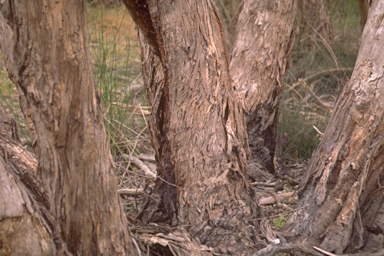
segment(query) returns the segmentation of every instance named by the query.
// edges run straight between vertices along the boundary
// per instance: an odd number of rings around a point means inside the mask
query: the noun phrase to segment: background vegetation
[[[296,34],[290,57],[290,62],[283,83],[283,94],[280,106],[280,136],[283,154],[286,158],[308,160],[319,143],[321,135],[314,127],[316,127],[320,132],[324,132],[330,116],[334,102],[351,75],[357,55],[362,31],[360,24],[359,11],[357,1],[339,1],[331,1],[330,8],[331,23],[333,28],[333,37],[331,41],[327,41],[319,36],[310,36],[317,33],[305,34]]]

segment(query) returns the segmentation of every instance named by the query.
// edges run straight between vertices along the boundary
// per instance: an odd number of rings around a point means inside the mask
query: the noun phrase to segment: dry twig
[[[271,204],[278,203],[285,198],[293,197],[291,196],[295,193],[293,192],[288,192],[286,193],[276,194],[272,196],[261,198],[259,201],[259,205],[266,205]]]

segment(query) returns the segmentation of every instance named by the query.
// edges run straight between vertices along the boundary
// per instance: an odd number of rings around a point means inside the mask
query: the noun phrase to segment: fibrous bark
[[[16,123],[8,117],[2,106],[0,104],[0,255],[70,255],[61,237],[59,226],[52,216],[46,208],[47,202],[39,180],[34,176],[37,166],[37,162],[35,156],[20,145],[17,134]]]
[[[273,173],[278,173],[280,169],[276,154],[279,149],[277,146],[278,106],[281,96],[281,80],[286,68],[288,57],[293,39],[293,27],[297,5],[297,0],[271,1],[266,0],[260,1],[245,0],[237,25],[237,32],[233,48],[230,66],[230,72],[234,88],[244,99],[244,105],[246,114],[248,135],[251,152],[249,159],[250,169],[262,167]]]
[[[25,98],[36,130],[37,138],[35,149],[39,163],[37,173],[42,182],[50,212],[60,225],[62,236],[71,252],[78,255],[113,255],[134,254],[129,237],[125,217],[121,209],[116,191],[116,179],[114,175],[108,140],[104,129],[99,99],[95,90],[87,45],[85,27],[86,23],[85,8],[85,1],[42,1],[38,0],[21,2],[10,0],[1,4],[1,50],[6,53],[5,63],[11,78]]]
[[[294,235],[294,241],[302,242],[311,245],[318,245],[326,251],[340,253],[348,251],[365,250],[369,252],[380,251],[383,241],[383,208],[382,184],[384,165],[384,106],[383,102],[384,92],[384,56],[381,43],[384,39],[383,13],[384,9],[384,1],[372,1],[372,5],[364,31],[358,57],[352,77],[345,87],[336,104],[335,109],[323,138],[310,163],[300,189],[301,201],[297,211],[291,216],[289,229]]]
[[[232,88],[229,75],[227,54],[221,25],[215,10],[210,1],[126,1],[125,2],[139,28],[141,41],[144,81],[147,89],[148,99],[152,107],[151,131],[158,162],[158,178],[153,191],[141,215],[143,222],[163,222],[187,227],[190,233],[199,237],[200,241],[222,253],[246,253],[254,250],[249,219],[255,215],[255,205],[249,196],[249,189],[246,173],[247,138],[241,98]]]

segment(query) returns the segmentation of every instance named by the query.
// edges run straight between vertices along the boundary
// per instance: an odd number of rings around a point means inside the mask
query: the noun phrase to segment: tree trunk
[[[351,252],[362,249],[371,253],[380,249],[382,245],[384,228],[383,217],[384,208],[381,182],[383,178],[384,160],[384,79],[383,75],[384,59],[384,53],[382,49],[382,43],[384,39],[384,5],[383,1],[373,0],[372,5],[364,31],[358,57],[352,77],[345,87],[336,104],[335,109],[320,145],[312,158],[300,189],[301,201],[297,211],[291,216],[289,230],[293,232],[294,237],[292,240],[318,246],[325,250],[336,253]]]
[[[6,57],[5,63],[11,78],[22,92],[31,110],[31,114],[38,137],[35,149],[39,163],[37,172],[47,196],[47,203],[51,213],[60,225],[63,239],[72,253],[78,255],[111,255],[134,254],[129,238],[125,217],[121,209],[116,191],[116,181],[109,149],[109,144],[103,124],[102,113],[94,85],[87,47],[86,31],[85,1],[61,1],[49,2],[37,0],[20,2],[9,0],[1,5],[1,48]]]
[[[125,2],[140,31],[144,80],[152,110],[151,132],[158,160],[158,177],[153,191],[144,207],[141,218],[144,222],[163,222],[187,227],[191,235],[195,235],[205,244],[213,247],[223,254],[243,253],[248,254],[253,250],[252,229],[249,219],[255,216],[256,212],[255,204],[249,195],[249,189],[246,173],[247,136],[241,98],[232,88],[229,73],[229,67],[222,28],[215,10],[210,1],[129,1]]]
[[[278,121],[278,106],[281,96],[281,79],[285,72],[287,61],[293,39],[292,35],[294,22],[296,14],[297,0],[255,1],[245,0],[238,22],[236,39],[234,44],[230,66],[230,72],[234,88],[243,96],[247,119],[247,126],[251,153],[249,158],[250,168],[249,172],[252,173],[261,166],[255,164],[259,163],[264,168],[273,173],[278,173],[280,169],[277,159],[279,149],[277,142],[278,135],[277,131]]]
[[[17,168],[1,153],[0,160],[0,210],[0,255],[64,255],[62,250],[60,253],[60,246],[56,246],[56,242],[63,245],[61,240],[56,240],[52,233],[58,230],[53,230],[52,225],[53,217],[44,215],[50,213],[41,211],[38,204],[34,199],[33,194],[27,192],[24,186],[20,181],[18,176],[12,170]],[[8,144],[8,147],[15,147],[11,144]]]
[[[314,38],[319,38],[320,35],[325,41],[331,40],[333,35],[332,34],[332,26],[330,21],[329,10],[329,0],[299,0],[299,7],[301,11],[300,30],[300,34],[307,36],[308,34],[314,36]]]
[[[7,116],[5,111],[0,103],[0,255],[70,255],[66,248],[65,244],[60,237],[60,230],[58,225],[52,216],[45,207],[47,202],[38,180],[34,176],[33,170],[37,169],[37,162],[34,155],[24,149],[17,140],[18,138],[16,123]]]

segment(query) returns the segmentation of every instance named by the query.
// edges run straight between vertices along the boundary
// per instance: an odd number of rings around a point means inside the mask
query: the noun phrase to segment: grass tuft
[[[88,24],[90,50],[94,67],[94,75],[95,83],[100,92],[104,113],[105,126],[111,137],[111,147],[113,155],[130,154],[134,149],[134,142],[136,137],[140,135],[138,131],[145,129],[146,125],[143,115],[139,115],[135,110],[145,104],[145,93],[142,85],[140,69],[139,51],[136,41],[132,41],[126,31],[128,26],[134,26],[126,23],[129,18],[127,11],[122,5],[111,9],[107,9],[102,6],[88,7],[90,14]]]
[[[305,160],[309,159],[320,141],[322,132],[324,132],[333,109],[334,102],[351,75],[358,51],[361,32],[357,3],[336,1],[338,2],[331,5],[331,16],[334,38],[328,42],[314,31],[313,36],[304,35],[305,39],[296,37],[290,57],[289,68],[283,80],[283,86],[282,99],[280,103],[280,111],[279,134],[281,141],[281,148],[284,157],[296,160],[298,159]]]

